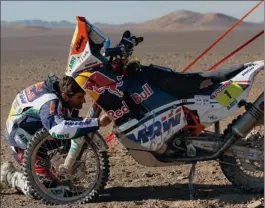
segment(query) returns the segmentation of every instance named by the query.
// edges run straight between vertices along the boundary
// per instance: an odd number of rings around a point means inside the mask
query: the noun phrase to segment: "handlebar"
[[[139,43],[143,42],[144,38],[143,37],[139,37],[131,36],[131,32],[127,30],[127,31],[124,32],[122,38],[120,42],[117,46],[113,48],[109,48],[107,47],[104,52],[104,56],[109,57],[119,56],[126,55],[130,56],[133,50],[133,47],[138,45]]]
[[[103,54],[107,57],[118,56],[122,55],[122,51],[121,47],[117,47],[113,48],[108,48],[105,50],[105,54]]]
[[[142,37],[138,37],[138,38],[134,36],[131,38],[135,40],[136,46],[140,43],[143,42],[144,38]]]

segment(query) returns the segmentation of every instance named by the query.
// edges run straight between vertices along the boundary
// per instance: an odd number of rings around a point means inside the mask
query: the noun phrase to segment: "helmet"
[[[65,73],[67,76],[71,76],[75,73],[93,68],[97,66],[103,65],[103,63],[98,56],[101,56],[100,52],[106,40],[104,33],[95,26],[88,21],[83,17],[76,16],[77,23],[71,44]]]

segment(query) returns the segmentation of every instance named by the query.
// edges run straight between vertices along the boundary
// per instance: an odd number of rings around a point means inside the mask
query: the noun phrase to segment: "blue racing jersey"
[[[73,110],[70,109],[62,103],[58,92],[53,87],[56,79],[49,77],[44,81],[30,86],[18,93],[12,104],[12,105],[6,124],[8,134],[8,142],[13,146],[17,146],[14,137],[18,129],[21,128],[26,131],[30,135],[32,136],[41,128],[45,127],[52,137],[60,139],[72,139],[87,135],[89,133],[99,129],[99,122],[98,118],[87,118],[83,119],[77,116],[73,117]]]

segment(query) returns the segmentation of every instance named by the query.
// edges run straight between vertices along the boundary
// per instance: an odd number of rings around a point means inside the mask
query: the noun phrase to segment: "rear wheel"
[[[241,158],[240,159],[235,156],[228,156],[224,155],[219,159],[224,162],[220,162],[220,166],[224,174],[227,178],[234,186],[240,190],[245,193],[253,193],[257,194],[259,193],[263,193],[264,189],[264,160],[261,161],[245,160]],[[245,138],[243,138],[239,141],[241,146],[245,146],[247,147],[259,149],[259,150],[264,152],[264,125],[260,126],[256,126]],[[224,132],[224,136],[231,132],[232,130],[231,128],[233,123],[238,119],[235,119],[228,127]]]
[[[101,191],[103,190],[108,180],[109,174],[109,161],[107,152],[99,152],[96,146],[92,143],[84,142],[82,154],[76,162],[74,168],[73,174],[69,175],[58,175],[58,168],[60,164],[64,163],[65,158],[69,150],[69,140],[59,140],[53,139],[45,129],[42,129],[37,132],[33,138],[28,144],[27,148],[24,155],[24,164],[23,171],[31,193],[41,199],[47,204],[59,204],[80,203],[84,203],[92,201],[96,199]],[[36,172],[36,167],[35,158],[39,157],[45,158],[45,162],[41,161],[49,173],[49,177],[44,177],[37,173]],[[99,133],[95,133],[94,136],[100,137]],[[53,149],[49,147],[53,145]]]

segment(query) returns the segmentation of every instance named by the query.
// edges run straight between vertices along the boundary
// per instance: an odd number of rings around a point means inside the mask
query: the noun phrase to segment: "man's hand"
[[[108,125],[108,124],[112,122],[111,121],[110,117],[106,114],[104,114],[100,117],[99,122],[100,127],[104,127]]]

